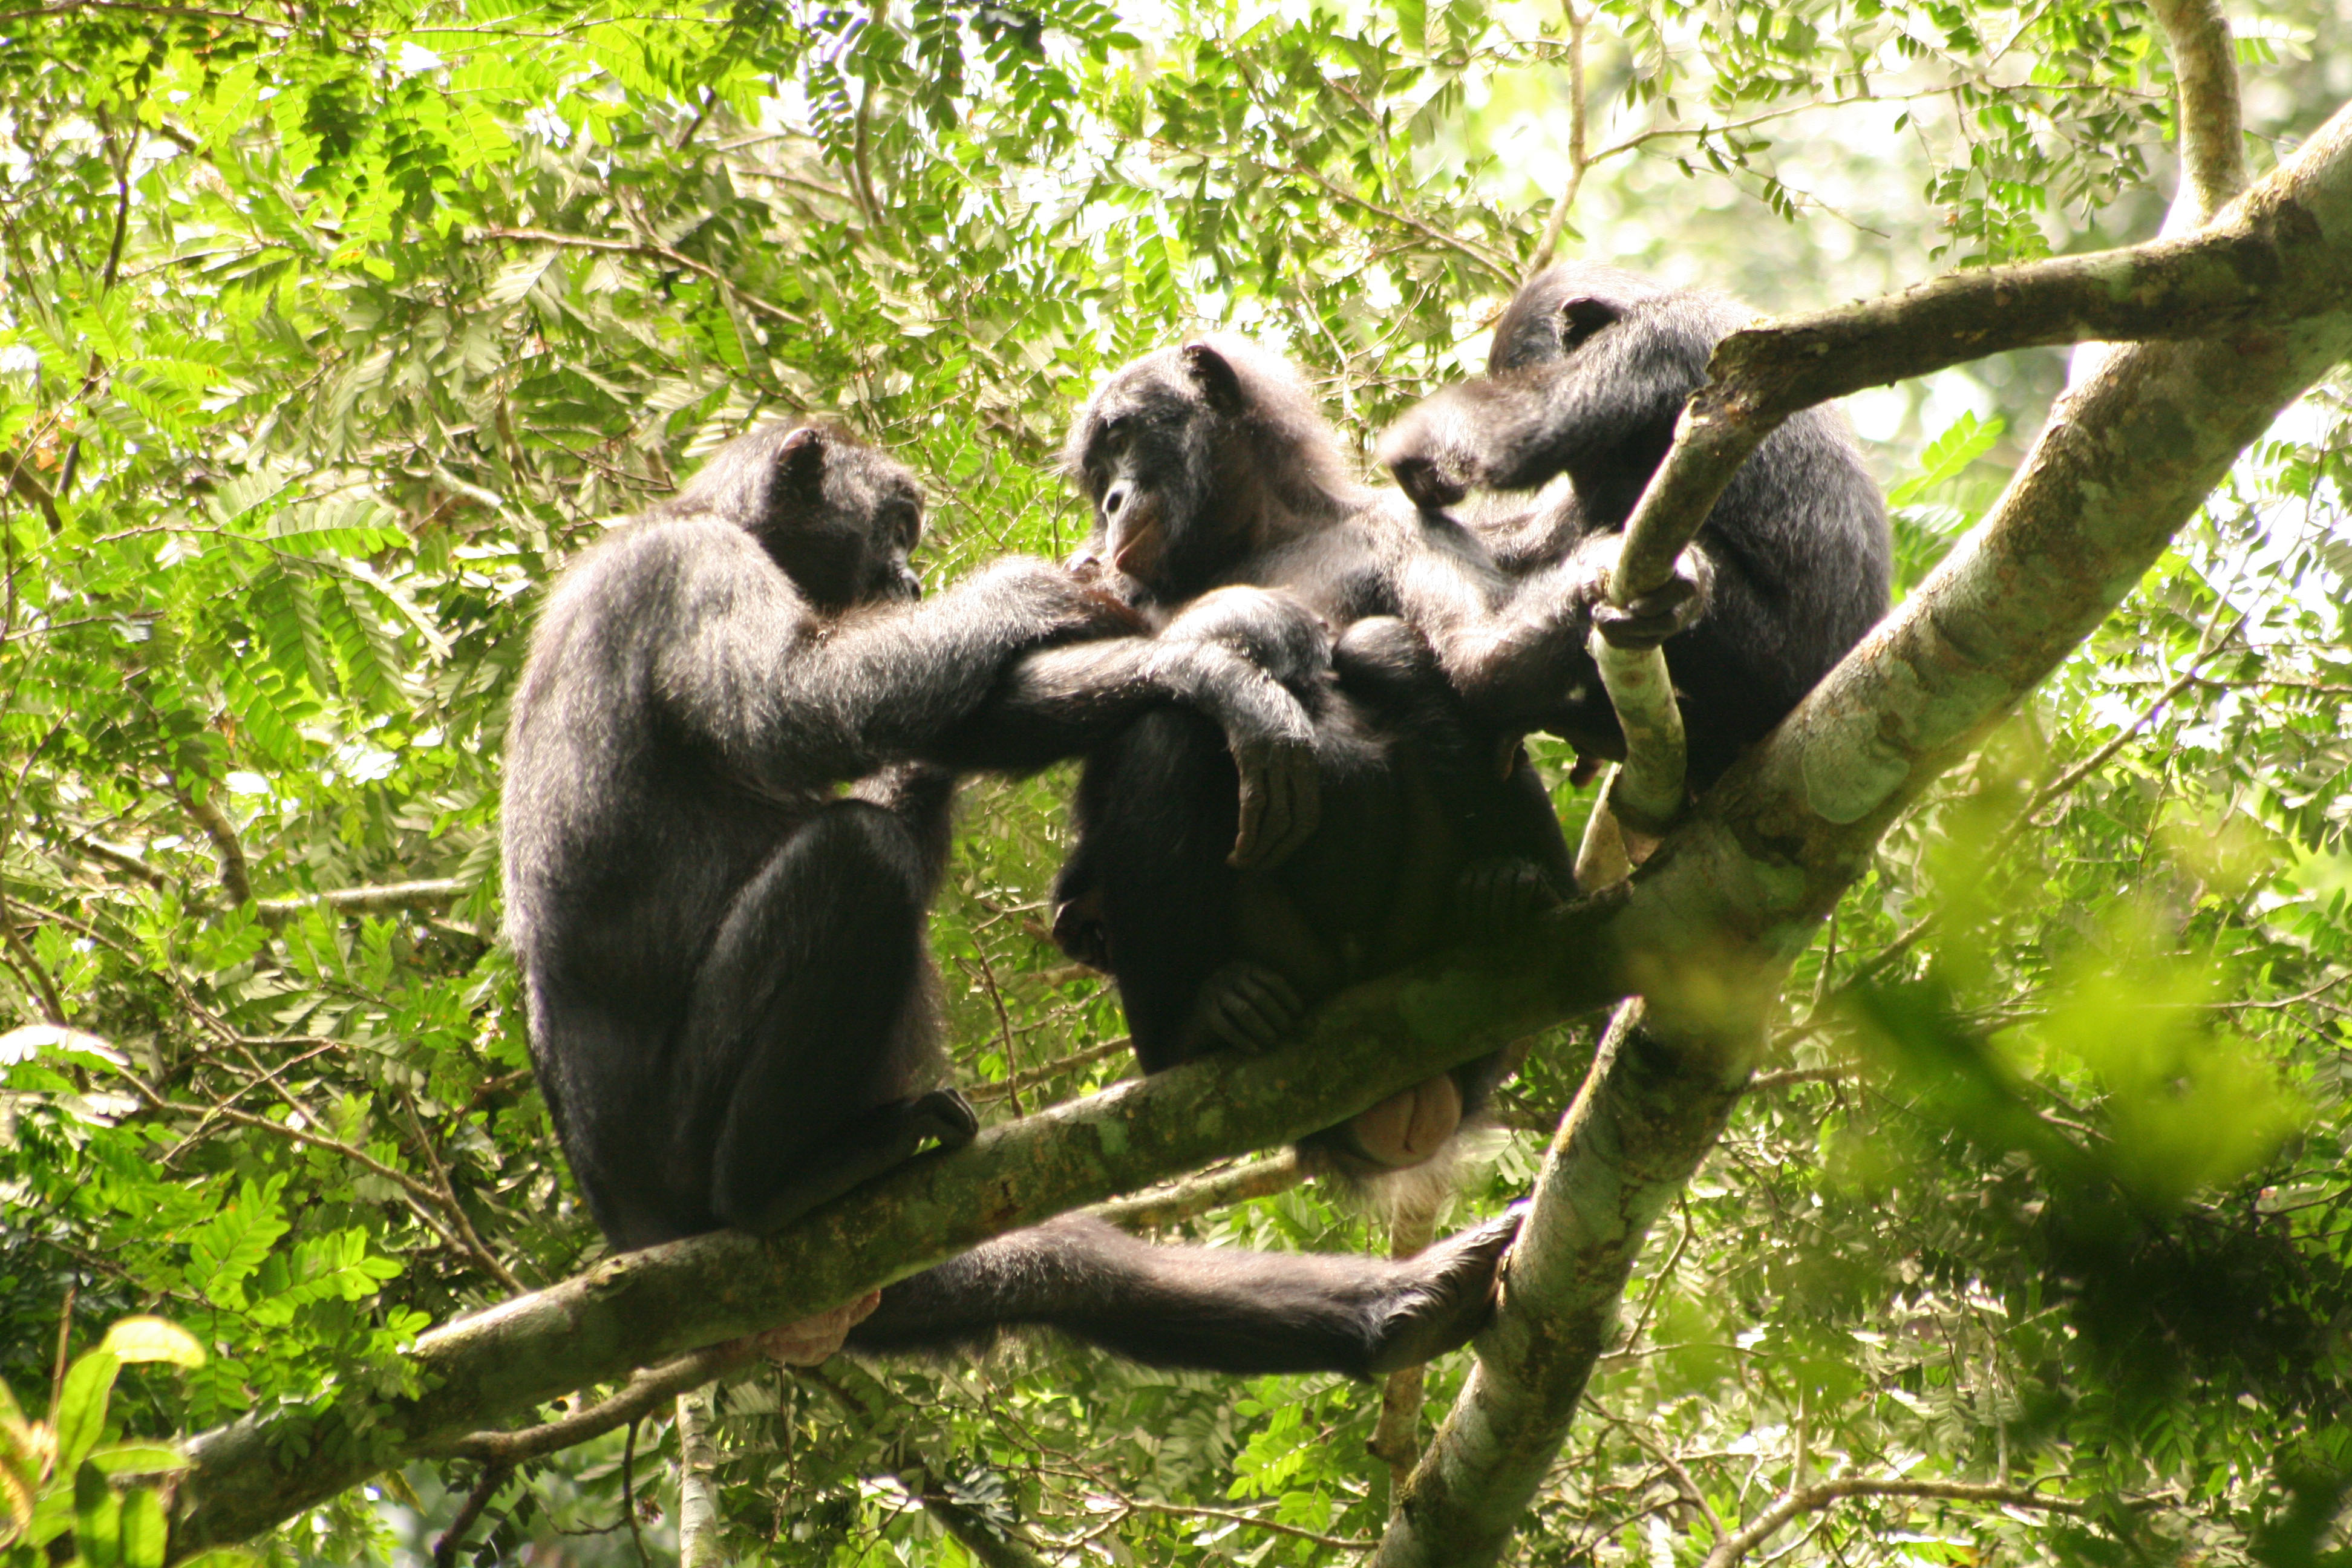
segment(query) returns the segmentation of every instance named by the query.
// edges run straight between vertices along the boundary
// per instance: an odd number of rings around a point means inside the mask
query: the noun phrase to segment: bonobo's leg
[[[928,1076],[923,922],[935,873],[928,819],[849,798],[827,805],[785,843],[739,894],[698,972],[679,1063],[692,1095],[680,1158],[709,1149],[712,1215],[720,1224],[763,1235],[911,1156],[927,1139],[958,1146],[977,1131],[971,1110],[951,1089],[920,1092]]]
[[[950,1350],[986,1344],[1001,1328],[1052,1327],[1146,1364],[1251,1374],[1325,1371],[1368,1378],[1422,1363],[1467,1342],[1490,1316],[1496,1263],[1518,1226],[1516,1212],[1463,1233],[1408,1260],[1150,1246],[1093,1218],[1072,1215],[995,1239],[961,1258],[886,1289],[880,1309],[848,1334],[848,1349],[868,1352]]]

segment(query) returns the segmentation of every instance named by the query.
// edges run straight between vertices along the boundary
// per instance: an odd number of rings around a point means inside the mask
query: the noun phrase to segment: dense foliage
[[[554,1153],[496,921],[499,747],[536,588],[581,544],[756,418],[821,412],[895,449],[929,483],[935,579],[1005,551],[1062,552],[1085,519],[1054,467],[1061,424],[1103,368],[1206,321],[1255,331],[1308,365],[1352,439],[1479,357],[1491,311],[1547,245],[1727,288],[1770,310],[1824,304],[1969,264],[2144,238],[2169,183],[2170,65],[2143,7],[2093,0],[1382,7],[1026,5],[663,8],[620,0],[331,0],[218,9],[93,1],[0,14],[0,1521],[16,1521],[43,1475],[37,1421],[73,1435],[64,1458],[189,1432],[278,1401],[365,1405],[398,1386],[393,1350],[433,1321],[575,1271],[599,1247]],[[1984,753],[1898,831],[1799,972],[1760,1083],[1634,1281],[1624,1327],[1524,1542],[1529,1562],[1692,1563],[1791,1487],[1836,1477],[2007,1484],[2011,1502],[1874,1497],[1805,1514],[1768,1549],[1809,1563],[2197,1556],[2313,1562],[2352,1468],[2352,1003],[2347,407],[2324,393],[2290,415],[2121,612]],[[1336,1381],[1163,1376],[1044,1343],[975,1364],[757,1373],[715,1401],[730,1546],[772,1561],[963,1561],[1033,1542],[1115,1562],[1312,1562],[1380,1532],[1390,1471],[1368,1452],[1381,1393]],[[1127,1071],[1115,996],[1054,951],[1039,919],[1066,778],[973,785],[935,935],[960,1079],[991,1115],[1020,1115]],[[1853,400],[1896,502],[1906,587],[1974,521],[2063,378],[2060,357],[2035,353]],[[675,1427],[661,1420],[538,1465],[497,1495],[475,1536],[487,1560],[621,1563],[675,1543]],[[2257,167],[2352,92],[2352,16],[2337,0],[2282,0],[2233,12]],[[256,1547],[286,1561],[415,1560],[477,1478],[419,1464]],[[1487,1212],[1521,1188],[1591,1048],[1589,1026],[1541,1041],[1454,1216]],[[1381,1217],[1298,1188],[1192,1223],[1193,1235],[1294,1249],[1385,1247]],[[154,1491],[75,1497],[66,1463],[48,1528],[79,1516],[85,1560],[143,1562]],[[1433,1413],[1460,1384],[1459,1357],[1426,1383]]]

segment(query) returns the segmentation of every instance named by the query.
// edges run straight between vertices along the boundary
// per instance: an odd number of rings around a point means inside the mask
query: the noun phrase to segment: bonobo
[[[1035,767],[1171,700],[1190,703],[1238,757],[1252,801],[1229,800],[1231,854],[1247,865],[1286,852],[1312,823],[1309,721],[1248,640],[1259,635],[1294,679],[1322,657],[1321,627],[1273,595],[1229,595],[1145,638],[1129,609],[1043,562],[1004,561],[924,604],[908,561],[921,527],[919,491],[903,467],[835,433],[804,426],[758,430],[721,448],[679,494],[586,551],[552,590],[535,633],[509,738],[504,813],[508,928],[523,973],[535,1066],[567,1156],[598,1224],[617,1250],[728,1226],[766,1234],[933,1142],[953,1146],[973,1136],[971,1110],[940,1079],[924,921],[948,853],[954,773],[964,766]],[[1327,1369],[1368,1375],[1460,1343],[1481,1322],[1507,1223],[1475,1229],[1411,1264],[1151,1247],[1080,1216],[997,1240],[888,1289],[848,1342],[873,1351],[961,1345],[1023,1322],[1055,1326],[1150,1362],[1246,1372]],[[775,1331],[778,1352],[821,1359],[856,1316],[852,1310]]]
[[[1280,867],[1231,868],[1216,851],[1232,829],[1235,775],[1214,729],[1192,711],[1159,709],[1087,756],[1073,813],[1079,841],[1056,883],[1056,934],[1069,951],[1116,977],[1139,1058],[1150,1071],[1223,1044],[1261,1048],[1291,1029],[1307,1006],[1342,986],[1440,947],[1460,934],[1459,911],[1507,920],[1525,908],[1559,901],[1573,887],[1567,849],[1542,784],[1532,768],[1498,766],[1516,746],[1463,710],[1417,635],[1403,621],[1424,574],[1460,579],[1472,597],[1507,587],[1480,544],[1457,524],[1350,482],[1335,437],[1286,363],[1241,340],[1217,337],[1149,354],[1108,377],[1082,411],[1068,440],[1066,463],[1096,507],[1096,531],[1079,557],[1156,617],[1234,583],[1282,589],[1311,606],[1337,632],[1338,680],[1296,685],[1312,717],[1322,796],[1320,831]],[[1491,1057],[1423,1085],[1306,1144],[1348,1170],[1370,1173],[1425,1161],[1494,1086],[1500,1062]]]
[[[1719,293],[1667,287],[1612,267],[1573,261],[1554,266],[1519,289],[1495,330],[1487,374],[1441,391],[1411,410],[1381,437],[1378,456],[1421,506],[1445,509],[1474,489],[1528,490],[1565,473],[1568,489],[1477,526],[1504,567],[1525,578],[1502,618],[1431,634],[1447,673],[1485,718],[1559,733],[1590,755],[1623,756],[1622,730],[1585,647],[1591,626],[1621,647],[1664,646],[1685,720],[1691,786],[1702,791],[1783,717],[1887,609],[1891,548],[1885,509],[1842,414],[1811,408],[1784,422],[1737,471],[1668,586],[1622,611],[1607,605],[1607,583],[1628,517],[1670,445],[1684,403],[1703,383],[1714,345],[1756,313]]]

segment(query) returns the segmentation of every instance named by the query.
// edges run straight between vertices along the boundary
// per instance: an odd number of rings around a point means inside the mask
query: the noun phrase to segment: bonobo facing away
[[[1887,609],[1891,548],[1884,505],[1840,413],[1810,408],[1782,424],[1738,470],[1669,585],[1625,611],[1607,605],[1607,582],[1627,519],[1669,446],[1684,403],[1703,383],[1714,345],[1756,313],[1720,294],[1667,287],[1612,267],[1573,261],[1552,267],[1519,289],[1496,328],[1486,374],[1438,393],[1408,412],[1381,439],[1378,455],[1421,506],[1445,509],[1472,489],[1528,490],[1565,473],[1567,490],[1476,525],[1504,567],[1525,579],[1504,617],[1432,637],[1448,674],[1486,718],[1558,732],[1589,754],[1622,757],[1622,733],[1584,646],[1592,624],[1621,647],[1664,646],[1685,714],[1692,788],[1708,787],[1743,750],[1767,733]]]
[[[1036,766],[1175,700],[1192,704],[1241,760],[1253,795],[1227,843],[1244,864],[1287,847],[1299,837],[1309,722],[1285,688],[1247,656],[1260,633],[1293,665],[1320,658],[1322,631],[1303,610],[1270,598],[1237,629],[1234,595],[1146,639],[1128,609],[1042,562],[1005,561],[922,605],[908,558],[920,531],[919,492],[904,468],[837,435],[809,427],[761,429],[723,447],[677,496],[583,552],[550,594],[514,708],[504,801],[508,929],[522,968],[537,1074],[581,1189],[614,1248],[638,1247],[726,1226],[765,1234],[935,1142],[953,1146],[973,1136],[971,1110],[940,1081],[925,919],[947,855],[955,768]],[[1331,1369],[1365,1375],[1459,1344],[1482,1321],[1506,1225],[1475,1230],[1412,1264],[1152,1248],[1081,1217],[1001,1239],[887,1290],[849,1342],[872,1350],[960,1345],[1018,1322],[1055,1325],[1151,1362],[1245,1371]],[[819,1359],[856,1314],[835,1312],[779,1332],[770,1344]]]
[[[1280,1037],[1323,995],[1462,938],[1461,913],[1505,921],[1570,891],[1569,856],[1542,784],[1530,767],[1498,765],[1516,747],[1464,710],[1407,624],[1423,577],[1444,577],[1471,600],[1508,587],[1477,541],[1448,518],[1414,510],[1348,480],[1336,438],[1286,363],[1239,340],[1220,337],[1152,353],[1115,373],[1092,396],[1070,436],[1066,461],[1097,508],[1097,529],[1081,556],[1156,618],[1237,583],[1283,589],[1313,608],[1337,634],[1338,679],[1294,683],[1311,715],[1322,795],[1320,830],[1280,867],[1233,868],[1218,851],[1233,831],[1234,772],[1214,729],[1191,711],[1158,710],[1088,755],[1074,813],[1080,840],[1056,884],[1056,935],[1073,953],[1116,976],[1139,1057],[1149,1071],[1224,1044],[1259,1048]],[[1348,1169],[1367,1173],[1425,1161],[1493,1087],[1500,1064],[1489,1058],[1429,1083],[1307,1142]]]

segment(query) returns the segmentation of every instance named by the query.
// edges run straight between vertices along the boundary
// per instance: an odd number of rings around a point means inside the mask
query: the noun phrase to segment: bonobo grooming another
[[[1139,1059],[1151,1071],[1224,1043],[1259,1049],[1288,1032],[1309,1005],[1345,984],[1390,969],[1459,936],[1458,912],[1502,920],[1564,898],[1573,885],[1567,849],[1542,784],[1530,767],[1497,767],[1516,745],[1465,711],[1412,629],[1393,617],[1410,611],[1421,576],[1460,577],[1496,598],[1508,587],[1479,543],[1454,521],[1391,500],[1348,479],[1337,439],[1286,363],[1242,341],[1221,337],[1153,353],[1117,372],[1096,392],[1072,430],[1066,462],[1097,508],[1097,528],[1081,557],[1154,616],[1170,615],[1226,584],[1282,588],[1314,608],[1337,633],[1338,682],[1297,685],[1311,715],[1323,793],[1321,830],[1281,867],[1234,868],[1220,854],[1231,827],[1235,775],[1214,728],[1193,712],[1160,709],[1087,756],[1074,812],[1080,840],[1056,884],[1055,935],[1072,953],[1116,976]],[[1425,1161],[1493,1087],[1500,1064],[1492,1057],[1423,1085],[1307,1143],[1351,1171],[1371,1172]]]
[[[1512,728],[1551,730],[1589,755],[1623,756],[1622,731],[1585,647],[1591,626],[1622,647],[1664,646],[1685,720],[1691,787],[1708,788],[1744,750],[1770,731],[1888,607],[1891,546],[1885,510],[1842,414],[1810,408],[1783,423],[1737,471],[1669,585],[1625,611],[1607,605],[1607,584],[1628,517],[1668,447],[1685,402],[1703,383],[1714,345],[1755,313],[1721,294],[1665,287],[1613,267],[1573,261],[1554,266],[1519,289],[1495,329],[1487,374],[1439,392],[1407,413],[1380,442],[1379,457],[1423,509],[1446,509],[1473,489],[1528,490],[1565,472],[1570,488],[1511,514],[1474,523],[1506,569],[1525,578],[1500,620],[1485,620],[1480,604],[1444,626],[1422,619],[1447,674],[1482,716]]]
[[[1323,658],[1323,631],[1304,609],[1268,595],[1220,595],[1149,639],[1125,607],[1042,562],[1003,562],[925,604],[907,559],[920,531],[920,496],[904,468],[835,434],[807,426],[758,430],[721,448],[678,495],[583,552],[549,595],[513,712],[504,802],[507,926],[522,969],[538,1077],[579,1184],[613,1247],[635,1248],[727,1226],[766,1234],[934,1142],[952,1147],[974,1135],[971,1109],[940,1080],[925,918],[948,854],[954,769],[1037,767],[1179,700],[1241,762],[1243,787],[1228,773],[1223,852],[1254,865],[1290,851],[1312,824],[1311,722],[1277,675],[1302,685]],[[1409,1263],[1150,1247],[1075,1215],[1004,1237],[887,1289],[848,1342],[862,1350],[934,1349],[986,1340],[1003,1325],[1049,1324],[1148,1362],[1248,1373],[1327,1369],[1369,1376],[1460,1344],[1482,1321],[1508,1222],[1481,1226]],[[856,1314],[850,1310],[776,1331],[779,1352],[820,1360]]]

